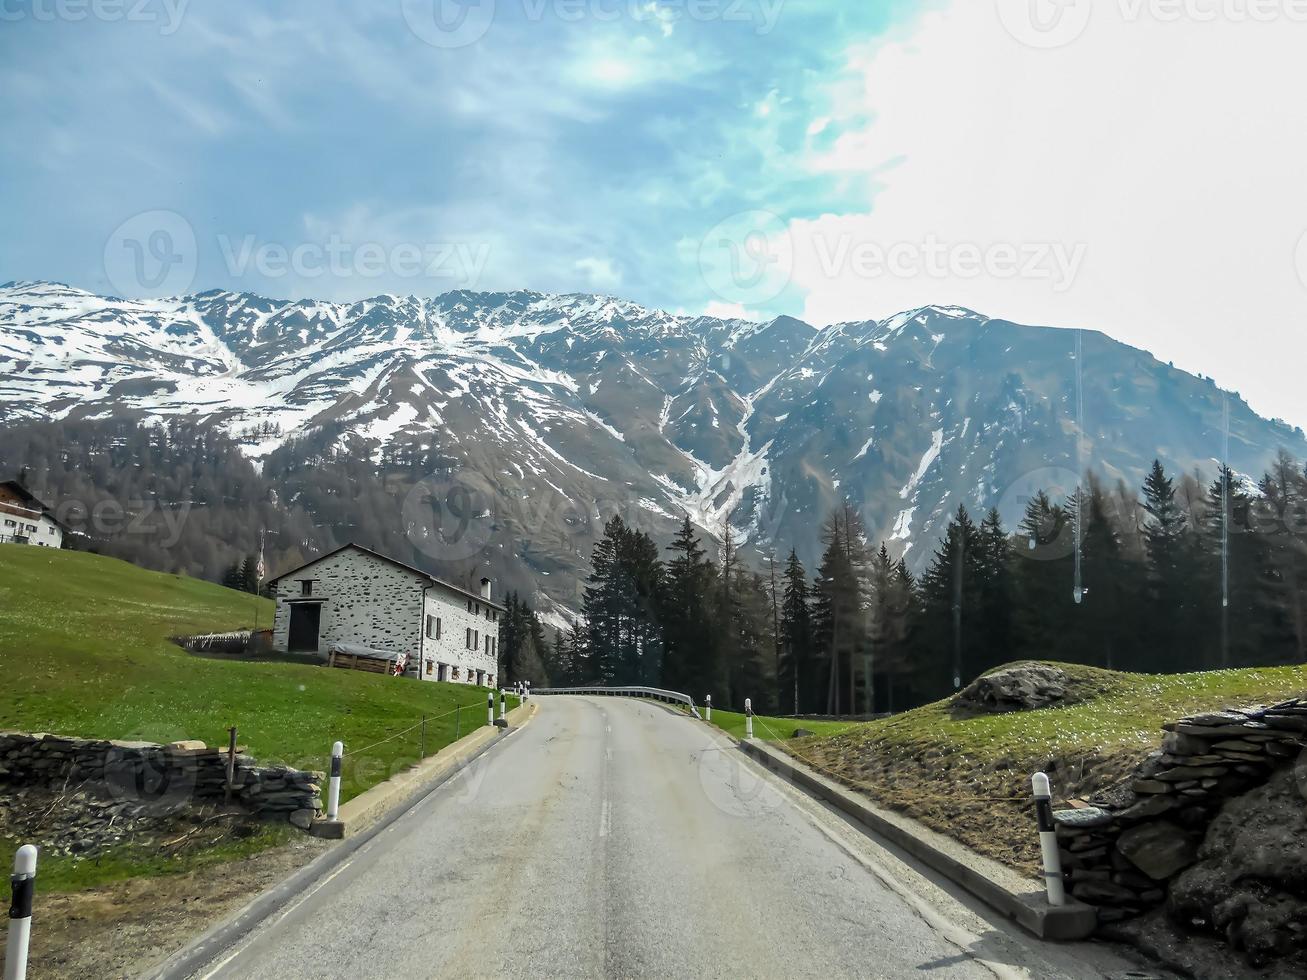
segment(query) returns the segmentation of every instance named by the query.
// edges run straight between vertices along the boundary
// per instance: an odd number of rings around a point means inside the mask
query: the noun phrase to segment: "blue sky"
[[[1307,89],[1307,12],[1297,0],[936,0],[375,0],[371,2],[132,0],[0,0],[0,279],[55,279],[100,292],[137,296],[226,288],[344,301],[385,292],[431,296],[452,288],[603,292],[668,310],[754,316],[798,315],[814,325],[882,317],[931,303],[960,305],[1018,322],[1098,329],[1243,394],[1259,412],[1307,424],[1307,391],[1298,375],[1307,347],[1307,137],[1297,95]]]
[[[149,0],[131,21],[92,16],[73,21],[40,15],[56,8],[7,0],[12,19],[0,25],[0,85],[6,148],[0,203],[7,217],[0,241],[0,278],[59,279],[100,292],[133,292],[105,262],[105,247],[121,224],[139,213],[174,212],[194,231],[196,260],[190,288],[248,289],[276,296],[352,299],[384,292],[434,294],[453,287],[606,292],[656,306],[697,312],[722,300],[700,273],[699,242],[722,219],[759,208],[792,219],[867,207],[870,180],[809,170],[805,156],[838,136],[835,127],[813,135],[808,127],[845,69],[846,48],[911,25],[917,5],[890,1],[850,4],[762,0],[659,4],[633,0],[486,0],[466,8],[468,43],[444,48],[430,0],[340,4],[301,2],[167,5]],[[335,240],[343,258],[319,276],[315,252],[284,273],[277,261],[255,261],[259,248],[327,247]],[[802,293],[792,284],[765,302],[768,311],[801,313]]]

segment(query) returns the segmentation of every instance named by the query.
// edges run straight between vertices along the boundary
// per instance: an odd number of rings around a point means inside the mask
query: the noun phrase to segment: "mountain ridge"
[[[276,299],[220,289],[160,300],[121,300],[58,284],[27,281],[0,285],[0,404],[8,421],[134,415],[153,420],[189,415],[232,434],[256,461],[308,434],[330,432],[335,448],[379,461],[400,450],[428,453],[441,480],[475,478],[504,503],[516,553],[555,552],[548,562],[568,585],[543,584],[557,603],[571,609],[597,525],[614,512],[663,539],[683,514],[719,537],[727,517],[747,545],[816,557],[820,519],[846,497],[859,506],[871,534],[920,567],[958,504],[977,510],[997,505],[1011,525],[1029,488],[1042,481],[1066,493],[1083,467],[1136,487],[1155,455],[1176,471],[1213,470],[1223,447],[1222,418],[1229,401],[1232,466],[1257,475],[1278,447],[1307,456],[1302,430],[1257,416],[1241,398],[1097,331],[1082,330],[1084,429],[1075,420],[1074,329],[1024,326],[948,304],[925,306],[881,320],[850,321],[817,328],[785,315],[764,322],[675,314],[600,294],[452,291],[428,298],[385,294],[349,303]]]

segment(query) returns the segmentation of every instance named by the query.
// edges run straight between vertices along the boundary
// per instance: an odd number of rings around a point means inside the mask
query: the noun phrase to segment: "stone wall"
[[[1290,767],[1307,749],[1307,698],[1266,707],[1234,709],[1191,716],[1167,725],[1162,750],[1149,756],[1130,781],[1087,808],[1060,811],[1054,815],[1070,892],[1078,899],[1099,907],[1100,922],[1109,923],[1131,918],[1165,902],[1172,879],[1198,860],[1199,849],[1215,816],[1227,802],[1264,785],[1278,770]]]
[[[164,804],[222,801],[226,779],[227,749],[208,748],[203,742],[191,741],[160,745],[155,743],[81,739],[53,735],[4,732],[0,734],[0,785],[80,788],[114,798]],[[258,766],[247,755],[237,754],[233,782],[233,802],[250,813],[291,822],[304,829],[321,809],[320,789],[324,773],[296,770],[283,766]]]
[[[273,585],[276,602],[273,645],[280,652],[288,649],[291,605],[302,602],[321,605],[318,653],[324,658],[334,643],[351,643],[408,654],[415,663],[422,645],[424,586],[429,581],[425,575],[354,548],[345,548],[277,580]],[[310,596],[302,594],[301,580],[314,580]]]

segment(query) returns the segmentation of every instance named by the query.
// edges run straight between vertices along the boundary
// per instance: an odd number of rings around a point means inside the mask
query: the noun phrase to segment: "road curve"
[[[538,718],[502,741],[253,932],[199,976],[231,978],[570,977],[1102,977],[1136,968],[1105,946],[1042,944],[993,921],[746,759],[721,733],[656,704],[615,698],[541,697]]]

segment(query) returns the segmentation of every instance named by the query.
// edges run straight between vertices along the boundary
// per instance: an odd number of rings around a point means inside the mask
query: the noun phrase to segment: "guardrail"
[[[668,702],[685,704],[696,719],[701,717],[696,705],[691,697],[683,693],[649,687],[630,686],[626,687],[580,687],[531,689],[531,695],[571,694],[613,696],[640,697],[651,698]]]

